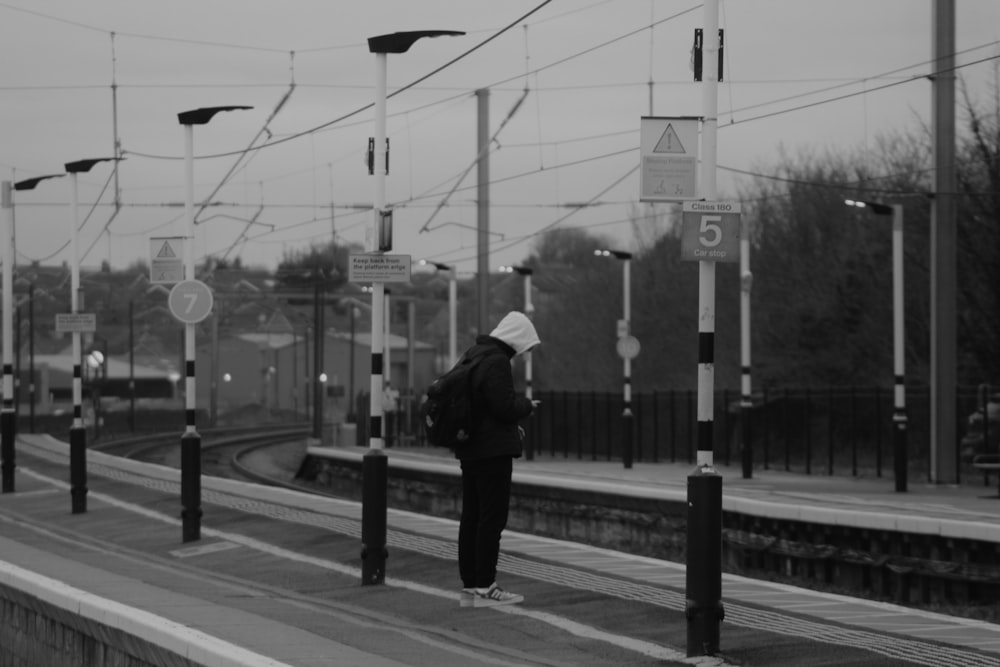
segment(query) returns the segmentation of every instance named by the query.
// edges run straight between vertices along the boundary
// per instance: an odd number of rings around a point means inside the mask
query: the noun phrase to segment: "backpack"
[[[473,370],[477,365],[476,360],[462,359],[458,364],[440,376],[428,387],[420,407],[420,415],[426,438],[430,444],[455,450],[467,442],[471,435],[473,416],[471,375]]]

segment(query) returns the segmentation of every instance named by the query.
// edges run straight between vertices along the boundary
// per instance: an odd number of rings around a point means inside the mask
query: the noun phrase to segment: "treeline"
[[[908,384],[929,384],[931,314],[931,203],[933,167],[930,133],[899,133],[881,138],[872,149],[786,155],[777,166],[763,169],[735,195],[719,198],[740,200],[751,228],[752,314],[752,366],[755,386],[891,386],[893,376],[891,218],[844,205],[845,197],[904,205],[905,338]],[[535,381],[542,388],[613,390],[622,383],[622,361],[615,352],[616,322],[623,314],[622,269],[620,262],[594,258],[593,249],[616,246],[615,240],[568,229],[554,231],[542,238],[525,264],[537,267],[536,321],[544,344],[537,354]],[[985,108],[966,95],[958,148],[957,291],[958,380],[961,385],[1000,381],[1000,107]],[[632,333],[641,341],[642,351],[632,366],[632,386],[638,391],[697,387],[698,263],[680,261],[679,205],[659,205],[651,211],[635,210],[633,228],[661,232],[638,247],[617,247],[634,252],[631,264]],[[740,360],[738,264],[718,264],[716,294],[715,387],[739,387]],[[552,290],[544,290],[546,273],[560,277]]]

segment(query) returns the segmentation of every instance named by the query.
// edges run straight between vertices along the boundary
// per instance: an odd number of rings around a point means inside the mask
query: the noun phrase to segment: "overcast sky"
[[[368,52],[366,38],[396,31],[443,29],[465,31],[465,36],[419,41],[408,53],[388,56],[389,94],[491,40],[425,81],[388,99],[390,168],[386,195],[395,208],[395,252],[457,265],[461,273],[475,271],[477,104],[475,90],[489,89],[491,134],[500,130],[490,155],[492,267],[524,260],[538,233],[553,226],[582,227],[607,236],[621,249],[635,249],[629,212],[638,202],[639,129],[641,116],[701,116],[703,98],[688,66],[694,30],[704,21],[701,4],[674,0],[364,0],[170,0],[0,0],[0,167],[4,181],[62,172],[66,161],[113,155],[116,131],[126,158],[117,171],[103,164],[80,176],[82,263],[94,267],[108,258],[116,269],[149,256],[150,238],[183,235],[183,131],[176,113],[204,106],[249,105],[254,109],[220,115],[194,133],[196,199],[218,203],[200,215],[195,245],[199,263],[208,254],[273,268],[285,253],[327,241],[335,229],[339,241],[363,242],[375,186],[363,161],[368,138],[373,135],[375,57]],[[784,152],[873,149],[880,133],[917,128],[930,119],[931,85],[927,78],[932,45],[931,0],[721,0],[719,25],[725,29],[724,82],[719,86],[719,196],[734,193],[733,170],[767,171]],[[68,262],[70,180],[65,177],[16,194],[17,262]],[[1000,1],[957,0],[958,71],[981,100],[991,96],[1000,45]],[[578,210],[565,205],[591,201],[603,204]],[[527,88],[527,97],[512,117],[506,117]],[[116,180],[122,207],[113,216]]]

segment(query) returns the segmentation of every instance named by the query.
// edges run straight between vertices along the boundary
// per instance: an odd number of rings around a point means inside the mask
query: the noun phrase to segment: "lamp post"
[[[630,295],[630,265],[632,254],[622,251],[603,249],[598,249],[593,252],[597,256],[616,258],[623,261],[623,300],[624,306],[623,317],[618,326],[618,338],[617,349],[619,354],[623,359],[623,411],[622,416],[623,436],[623,466],[628,469],[632,468],[633,462],[633,415],[631,407],[631,360],[638,352],[638,341],[631,336],[630,325],[631,312]]]
[[[906,492],[908,479],[908,446],[905,386],[904,287],[903,264],[903,208],[901,204],[886,204],[859,200],[845,199],[845,204],[860,208],[869,208],[875,215],[891,217],[892,221],[893,342],[894,356],[894,379],[893,446],[895,492]]]
[[[3,306],[2,325],[3,401],[0,417],[0,473],[2,493],[15,492],[14,472],[15,468],[16,415],[14,399],[13,356],[13,302],[14,228],[13,191],[30,190],[43,180],[60,177],[61,174],[43,176],[20,181],[12,185],[10,181],[0,182],[0,204],[3,214],[2,272]]]
[[[196,429],[195,323],[185,322],[185,430],[181,439],[181,467],[182,541],[188,542],[200,539],[201,505],[201,463],[200,459],[201,439]],[[184,155],[186,239],[184,247],[184,278],[192,282],[195,278],[194,239],[195,216],[194,211],[193,126],[207,124],[217,113],[235,110],[252,109],[248,106],[221,106],[195,109],[178,113],[178,121],[184,127],[185,149]]]
[[[456,271],[455,267],[445,264],[422,259],[419,264],[432,266],[439,271],[446,271],[449,275],[449,299],[448,303],[449,313],[449,360],[448,364],[449,368],[454,367],[457,362],[457,292]]]
[[[107,379],[107,355],[106,351],[107,341],[102,339],[103,349],[92,349],[86,357],[86,367],[90,372],[90,397],[94,418],[95,428],[94,432],[95,440],[100,438],[101,412],[100,413],[101,387]]]
[[[362,522],[362,585],[384,584],[385,575],[387,520],[387,459],[383,451],[382,426],[382,342],[379,335],[382,329],[384,282],[373,282],[369,448],[363,459]],[[375,177],[375,189],[372,233],[368,250],[378,255],[391,249],[391,212],[386,210],[385,186],[387,171],[386,130],[387,74],[387,55],[405,53],[420,38],[465,34],[457,31],[427,30],[391,33],[368,38],[369,51],[376,55],[375,89],[375,134],[372,146],[372,173]]]
[[[355,349],[356,327],[356,319],[359,315],[359,311],[358,307],[352,304],[350,307],[350,333],[349,376],[348,380],[349,386],[348,404],[346,418],[347,423],[355,423],[357,419],[355,411],[355,396],[354,392],[355,388],[354,382],[355,370]]]
[[[73,399],[74,403],[73,422],[70,431],[70,477],[72,514],[85,513],[87,509],[86,430],[82,418],[81,340],[79,329],[72,332],[73,384]],[[96,158],[79,160],[65,164],[65,171],[70,174],[72,185],[71,272],[71,314],[77,314],[82,306],[80,299],[79,214],[78,174],[89,172],[92,167],[101,162],[118,160],[120,158]]]
[[[742,446],[741,453],[742,475],[743,479],[752,479],[753,457],[751,427],[753,402],[751,372],[751,324],[750,319],[752,280],[752,274],[750,268],[750,222],[743,219],[740,237],[740,260],[741,296],[740,301],[741,377],[740,425]]]

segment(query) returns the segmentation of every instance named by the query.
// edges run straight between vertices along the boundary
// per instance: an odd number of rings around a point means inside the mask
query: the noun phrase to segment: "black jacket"
[[[499,339],[481,334],[464,356],[475,360],[476,364],[471,377],[473,396],[472,404],[473,424],[470,442],[456,451],[456,458],[465,461],[476,460],[502,456],[520,457],[522,453],[522,444],[518,429],[518,421],[530,415],[533,408],[531,401],[515,392],[511,360],[515,353],[514,349]]]

